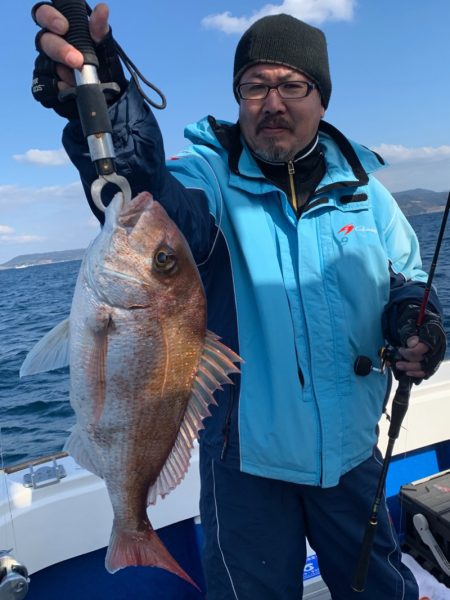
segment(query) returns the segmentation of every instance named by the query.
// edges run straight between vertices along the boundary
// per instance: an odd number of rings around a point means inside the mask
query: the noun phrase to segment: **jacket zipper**
[[[292,205],[297,216],[298,214],[298,206],[296,193],[294,176],[295,174],[295,167],[292,160],[288,162],[288,170],[290,187],[291,193]],[[296,356],[297,358],[298,371],[298,375],[302,388],[304,385],[304,378],[299,362],[297,354],[297,348],[295,347]]]
[[[293,161],[292,160],[288,162],[289,185],[290,183],[291,197],[292,205],[296,214],[298,213],[298,208],[296,192],[295,187],[295,182],[294,177],[295,173],[295,169]]]

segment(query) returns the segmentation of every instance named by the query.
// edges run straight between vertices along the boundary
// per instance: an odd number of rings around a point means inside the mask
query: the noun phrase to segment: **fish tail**
[[[105,560],[105,567],[109,573],[114,573],[123,568],[130,566],[155,566],[166,570],[180,577],[201,591],[195,583],[180,566],[167,550],[159,538],[154,530],[150,528],[144,531],[140,531],[124,530],[113,526],[111,537]]]

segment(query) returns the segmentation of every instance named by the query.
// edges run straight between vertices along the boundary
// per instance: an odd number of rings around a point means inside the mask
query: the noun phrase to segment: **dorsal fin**
[[[207,330],[204,348],[192,390],[192,394],[187,406],[175,443],[156,481],[149,489],[147,503],[154,504],[159,494],[162,498],[178,485],[183,478],[189,466],[191,451],[199,430],[203,428],[203,419],[210,415],[209,404],[216,404],[212,393],[217,389],[221,389],[222,384],[232,383],[227,373],[237,373],[240,369],[234,364],[243,360],[230,349],[219,341],[218,336]]]

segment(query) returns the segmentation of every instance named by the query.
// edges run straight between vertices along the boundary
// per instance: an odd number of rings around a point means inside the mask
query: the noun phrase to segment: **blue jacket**
[[[393,198],[372,173],[383,164],[381,158],[366,148],[352,142],[327,123],[320,125],[320,142],[327,171],[302,216],[298,221],[283,191],[265,179],[235,127],[209,117],[187,128],[185,134],[193,145],[165,164],[162,140],[155,118],[132,86],[111,111],[118,171],[129,179],[134,193],[147,189],[161,202],[186,236],[198,264],[208,298],[208,326],[244,359],[240,377],[216,395],[218,402],[201,435],[201,444],[207,452],[249,473],[289,481],[326,487],[338,484],[340,476],[369,457],[377,440],[377,428],[387,390],[387,376],[373,372],[364,378],[353,373],[356,356],[365,355],[377,365],[379,348],[395,334],[395,311],[398,303],[409,298],[420,304],[426,275],[422,270],[417,238]],[[80,172],[92,210],[89,188],[95,174],[78,123],[71,122],[64,132],[63,144]],[[433,293],[432,304],[437,310],[439,302]]]

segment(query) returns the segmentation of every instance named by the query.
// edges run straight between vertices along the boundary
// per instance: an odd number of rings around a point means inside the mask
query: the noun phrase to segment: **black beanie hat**
[[[257,21],[244,33],[237,46],[235,55],[233,81],[233,89],[237,100],[239,100],[236,89],[240,79],[245,70],[256,63],[274,63],[293,68],[302,72],[317,84],[324,108],[327,108],[331,93],[331,84],[326,39],[324,34],[321,30],[287,14],[279,14],[271,16],[264,17]]]

